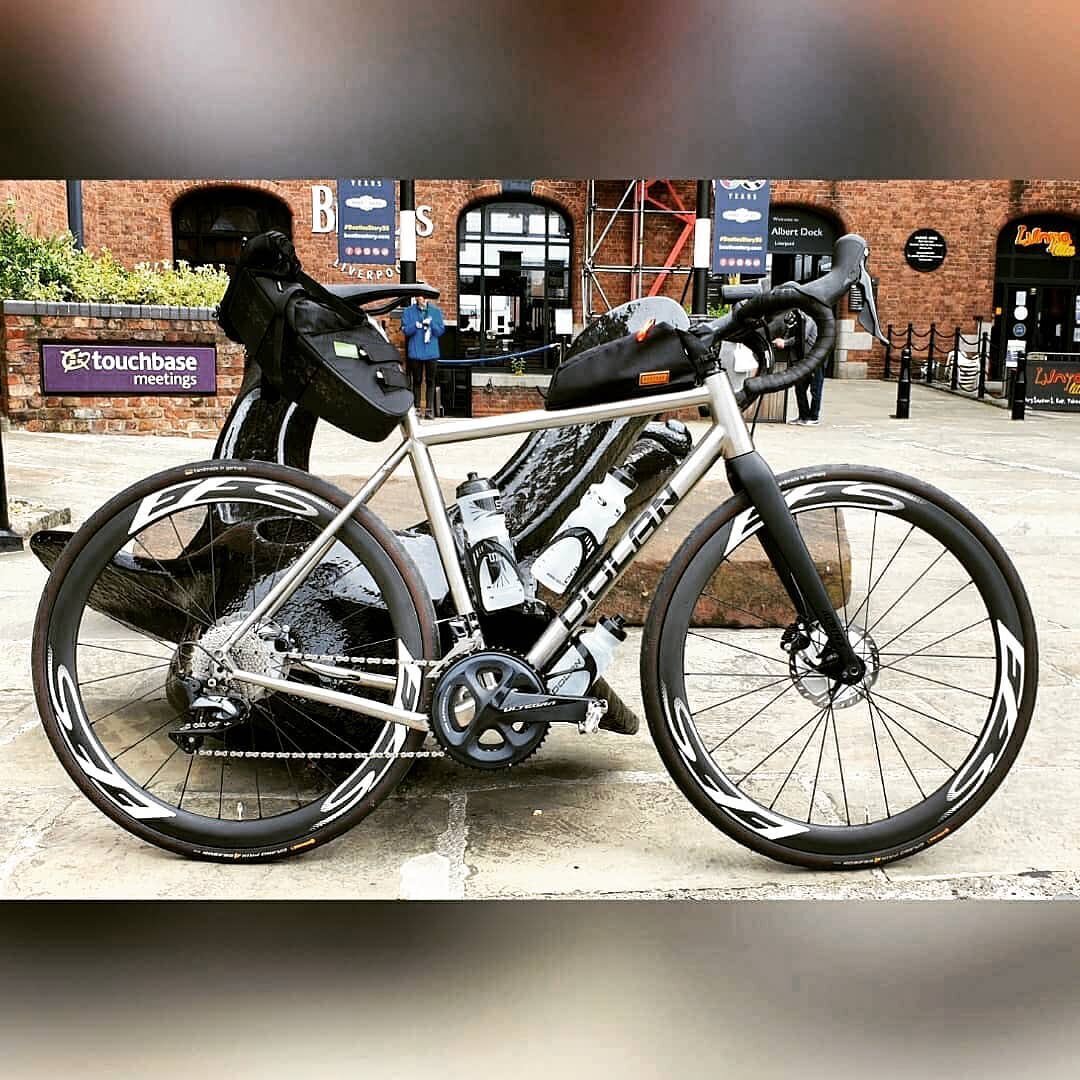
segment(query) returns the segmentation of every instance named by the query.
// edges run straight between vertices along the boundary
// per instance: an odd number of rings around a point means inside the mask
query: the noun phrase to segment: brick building
[[[416,182],[418,276],[441,290],[440,306],[454,327],[443,352],[469,356],[527,352],[527,374],[511,375],[506,364],[476,368],[468,401],[477,413],[536,403],[534,386],[544,382],[568,323],[576,333],[591,313],[654,289],[686,298],[695,192],[694,181],[594,181],[420,180]],[[1080,352],[1080,263],[1073,243],[1080,232],[1080,181],[833,181],[787,180],[772,183],[773,280],[808,279],[827,267],[832,238],[850,230],[868,239],[882,323],[974,332],[978,318],[992,335],[993,367],[998,370],[1010,340],[1055,352]],[[289,231],[307,271],[327,283],[395,277],[395,267],[339,266],[333,179],[81,182],[83,238],[88,248],[107,247],[125,263],[181,258],[230,262],[246,233],[271,226]],[[68,429],[128,430],[120,413],[139,405],[97,401],[49,405],[33,382],[31,354],[43,331],[24,311],[6,333],[3,410],[17,423],[66,424]],[[18,215],[38,234],[60,231],[69,223],[65,182],[0,182],[0,201],[14,198]],[[839,377],[878,377],[884,352],[856,328],[845,301],[839,311],[841,332],[831,371]],[[218,361],[229,365],[215,402],[148,401],[160,426],[176,409],[189,408],[179,430],[210,431],[227,404],[237,358],[222,346]],[[143,327],[86,325],[79,331],[167,341],[175,332],[209,342],[214,328],[204,317],[190,327],[160,326],[143,312]],[[909,236],[918,230],[934,230],[944,240],[945,260],[929,273],[912,267],[904,253]]]

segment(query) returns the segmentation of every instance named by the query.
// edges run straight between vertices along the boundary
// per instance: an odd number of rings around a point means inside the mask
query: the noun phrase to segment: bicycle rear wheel
[[[817,626],[796,630],[796,613],[760,543],[761,520],[743,495],[732,499],[702,523],[684,542],[660,584],[647,624],[642,655],[642,678],[649,725],[665,765],[695,807],[738,842],[781,861],[814,868],[853,868],[906,857],[953,833],[981,807],[1001,782],[1020,748],[1034,708],[1038,643],[1023,585],[999,544],[973,515],[930,485],[885,470],[835,465],[778,478],[852,644],[868,666],[864,680],[852,687],[816,673],[814,659],[825,638]]]
[[[67,544],[50,577],[38,611],[33,654],[35,692],[47,735],[62,764],[85,794],[109,817],[142,839],[183,855],[219,859],[267,859],[305,852],[345,831],[374,809],[402,779],[423,742],[424,733],[288,694],[213,679],[212,651],[282,576],[349,499],[343,492],[308,474],[268,463],[217,461],[165,471],[132,486],[95,513]],[[425,704],[421,661],[439,655],[433,605],[418,571],[384,524],[362,507],[273,620],[255,625],[231,650],[244,668],[268,676],[317,684],[418,710]],[[362,687],[292,665],[299,656],[348,656],[373,677]],[[228,700],[204,733],[194,728],[192,718],[210,715],[192,706],[209,696]]]

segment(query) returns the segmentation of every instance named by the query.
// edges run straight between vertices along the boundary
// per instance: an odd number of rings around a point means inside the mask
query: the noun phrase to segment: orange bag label
[[[642,373],[639,377],[639,386],[653,386],[666,384],[670,382],[670,370],[656,371]]]

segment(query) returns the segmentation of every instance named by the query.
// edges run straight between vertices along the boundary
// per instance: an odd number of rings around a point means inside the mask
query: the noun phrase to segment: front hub
[[[850,627],[847,631],[848,639],[854,653],[861,663],[863,670],[850,676],[836,673],[823,664],[830,650],[824,631],[819,627],[809,627],[789,657],[789,670],[798,692],[818,706],[823,708],[831,702],[833,708],[848,708],[865,699],[868,692],[876,682],[881,665],[877,646],[868,633],[858,627]]]

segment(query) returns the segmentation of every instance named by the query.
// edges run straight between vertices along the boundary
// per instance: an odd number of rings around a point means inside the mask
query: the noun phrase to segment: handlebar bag
[[[270,268],[239,263],[219,307],[218,318],[227,336],[245,346],[250,361],[258,364],[266,381],[286,398],[350,434],[369,441],[381,441],[400,423],[414,401],[396,349],[384,338],[365,313],[353,310],[300,271],[299,265],[278,264]]]
[[[661,322],[653,325],[645,332],[623,336],[583,351],[564,360],[553,374],[546,399],[546,408],[551,410],[605,403],[694,388],[701,383],[703,374],[701,361],[705,350],[692,335]]]

